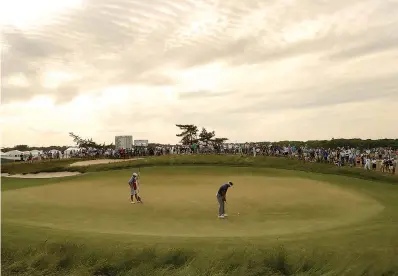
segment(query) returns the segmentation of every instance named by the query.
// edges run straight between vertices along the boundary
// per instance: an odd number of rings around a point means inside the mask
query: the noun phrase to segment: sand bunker
[[[22,178],[55,178],[73,176],[81,174],[78,172],[52,172],[50,173],[46,173],[28,174],[19,174],[11,175],[6,173],[2,173],[1,176],[3,177]]]
[[[142,159],[144,158],[134,158],[132,159],[102,159],[94,160],[82,161],[76,162],[70,165],[71,166],[86,166],[102,164],[106,164],[118,162],[123,162],[137,160]]]

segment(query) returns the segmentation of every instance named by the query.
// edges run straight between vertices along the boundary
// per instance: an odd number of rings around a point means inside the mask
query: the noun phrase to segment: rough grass
[[[65,168],[68,168],[70,164],[81,160],[79,159],[62,159],[60,160],[54,160],[36,161],[32,163],[24,162],[10,162],[1,164],[1,173],[16,174],[24,174],[33,173],[33,174],[41,172],[54,172],[65,171]]]
[[[327,264],[327,257],[323,260],[319,255],[315,264],[313,260],[314,256],[302,254],[296,256],[294,252],[289,253],[282,247],[272,248],[264,250],[228,250],[218,255],[205,255],[191,250],[174,248],[163,250],[147,248],[141,248],[134,250],[123,250],[111,248],[117,253],[111,255],[110,251],[98,253],[85,246],[71,243],[57,244],[50,244],[46,243],[39,246],[13,250],[4,249],[2,253],[3,265],[2,275],[110,275],[193,275],[282,275],[320,275],[326,272],[335,272]],[[13,261],[20,258],[19,262]],[[337,270],[333,275],[338,275]]]
[[[386,255],[381,256],[376,254],[369,255],[340,253],[323,251],[308,251],[304,249],[287,250],[282,246],[259,248],[212,250],[203,251],[190,248],[177,248],[170,245],[170,249],[161,249],[149,247],[123,248],[110,246],[99,250],[86,245],[66,241],[61,243],[44,243],[15,248],[8,246],[3,247],[2,254],[2,275],[93,275],[97,276],[130,275],[185,275],[199,276],[203,275],[225,276],[234,275],[238,276],[289,275],[392,275],[398,275],[397,258],[393,259],[391,254],[390,259],[385,259]]]
[[[81,168],[92,173],[79,176],[60,179],[22,179],[2,178],[3,203],[2,214],[3,219],[2,226],[2,275],[9,275],[213,275],[359,275],[398,275],[398,185],[381,185],[387,182],[394,184],[393,178],[385,180],[384,176],[374,172],[368,181],[350,177],[333,175],[328,168],[320,174],[309,173],[296,161],[284,161],[289,170],[261,168],[273,160],[282,166],[283,159],[255,158],[261,164],[254,164],[251,157],[237,165],[246,166],[252,162],[252,166],[248,168],[213,166],[202,167],[190,166],[171,167],[162,156],[141,163],[137,161]],[[74,220],[75,230],[56,229],[52,227],[7,223],[13,213],[23,212],[32,220],[53,213],[52,218],[61,218],[69,215],[67,207],[61,213],[56,205],[70,205],[74,197],[72,192],[62,203],[62,191],[67,192],[66,185],[88,185],[98,183],[97,189],[87,189],[87,194],[80,195],[77,187],[75,204],[86,204],[101,191],[101,180],[112,179],[119,173],[125,187],[125,178],[138,164],[142,169],[143,195],[150,201],[152,196],[173,197],[173,189],[168,193],[162,190],[158,195],[148,187],[155,178],[167,176],[172,181],[176,176],[194,174],[197,170],[202,176],[228,179],[232,176],[253,177],[265,176],[267,180],[272,177],[304,179],[328,183],[344,191],[358,193],[383,205],[384,209],[375,216],[359,222],[330,229],[286,236],[260,237],[216,237],[212,238],[145,236],[78,231],[85,220]],[[52,191],[42,194],[50,197],[42,202],[54,199],[54,204],[33,213],[38,204],[29,204],[30,198],[41,191]],[[278,193],[269,186],[269,194],[259,194],[269,201],[278,200],[288,203],[296,199]],[[306,200],[327,198],[331,190],[322,195],[314,188],[306,192]],[[204,162],[203,157],[177,157],[179,164],[187,165],[191,162]],[[227,164],[238,157],[216,157],[210,157],[211,163],[220,158]],[[231,198],[231,208],[241,203],[238,194]],[[15,197],[22,196],[15,204],[6,205],[11,195]],[[107,202],[99,202],[98,209],[107,209]],[[100,218],[106,211],[92,212]],[[163,227],[172,227],[174,221],[170,220]],[[115,171],[122,164],[127,170]],[[140,221],[137,217],[131,216],[131,222]],[[117,197],[117,193],[109,193],[109,197]],[[298,167],[302,171],[294,171],[293,166]],[[165,202],[161,202],[162,208],[167,207]],[[309,164],[319,169],[319,164]],[[264,216],[272,216],[265,210]],[[272,199],[272,190],[277,196]],[[105,168],[110,170],[96,173]],[[234,188],[245,185],[241,183]],[[150,202],[146,206],[151,209]]]

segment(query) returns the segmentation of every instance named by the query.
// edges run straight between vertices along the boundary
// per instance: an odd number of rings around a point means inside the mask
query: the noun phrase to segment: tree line
[[[2,152],[6,152],[14,150],[23,151],[21,152],[28,151],[36,150],[43,151],[48,151],[53,149],[58,150],[62,152],[66,150],[70,146],[57,146],[55,145],[51,146],[47,146],[43,147],[31,146],[22,144],[20,145],[16,145],[12,147],[5,147],[1,149]]]
[[[262,145],[269,145],[282,146],[293,145],[297,147],[306,146],[310,148],[340,148],[344,147],[364,149],[377,148],[389,148],[398,149],[398,139],[362,139],[358,138],[348,139],[341,138],[337,139],[332,138],[331,140],[325,140],[291,141],[287,140],[275,142],[266,141],[256,142],[247,142]],[[175,135],[180,138],[180,143],[184,145],[191,145],[200,141],[207,145],[211,143],[218,144],[225,143],[229,138],[217,138],[214,131],[208,131],[204,126],[199,133],[199,129],[196,125],[190,124],[175,124],[182,132]]]
[[[310,148],[332,148],[330,149],[346,147],[362,149],[381,148],[387,148],[398,149],[398,139],[378,139],[374,140],[370,139],[364,139],[356,138],[350,139],[338,138],[340,139],[322,140],[295,141],[291,141],[287,140],[285,141],[271,142],[259,142],[259,144],[271,144],[279,146],[293,145],[297,147],[300,146],[306,146]]]
[[[112,149],[115,147],[113,143],[109,144],[105,143],[101,144],[94,142],[92,138],[83,138],[80,136],[71,132],[70,131],[69,135],[73,140],[73,141],[77,147],[89,148],[104,149]],[[71,146],[52,146],[40,147],[24,145],[17,145],[13,147],[9,147],[1,148],[2,152],[6,152],[14,150],[18,150],[23,152],[26,151],[38,150],[43,151],[47,151],[52,150],[54,149],[62,152],[69,148]]]
[[[398,149],[398,139],[362,139],[358,138],[348,139],[338,138],[340,139],[300,141],[289,140],[274,142],[265,141],[252,143],[263,145],[268,145],[270,144],[280,146],[292,145],[297,146],[306,146],[310,148],[329,148],[333,149],[339,147],[346,147],[363,149],[378,148],[387,148]],[[209,131],[203,127],[200,132],[198,127],[192,124],[182,125],[184,124],[175,124],[182,131],[175,135],[180,138],[180,143],[184,145],[191,145],[195,143],[201,142],[207,145],[212,144],[221,144],[227,142],[229,138],[216,137],[215,131]],[[105,143],[101,144],[94,142],[92,138],[85,139],[71,132],[69,135],[73,140],[77,147],[104,149],[115,149],[114,143],[108,144]],[[38,150],[47,151],[54,149],[64,152],[69,146],[55,146],[40,147],[24,145],[17,145],[13,147],[5,147],[0,150],[3,152],[14,150],[25,151]],[[160,144],[150,144],[149,146],[162,145]]]

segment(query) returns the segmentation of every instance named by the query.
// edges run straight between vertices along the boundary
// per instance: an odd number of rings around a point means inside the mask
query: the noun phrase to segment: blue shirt
[[[219,188],[218,193],[219,195],[224,196],[226,193],[229,187],[231,187],[231,185],[227,183],[228,184],[224,184]]]

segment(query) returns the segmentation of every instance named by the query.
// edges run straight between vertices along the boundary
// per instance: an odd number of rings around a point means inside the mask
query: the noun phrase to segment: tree
[[[177,137],[181,137],[181,138],[180,142],[184,145],[191,145],[200,141],[207,145],[211,144],[220,145],[229,139],[227,138],[216,138],[216,136],[215,131],[207,131],[207,129],[203,127],[199,135],[198,134],[198,127],[194,125],[190,124],[191,125],[186,125],[176,124],[177,127],[182,131],[180,134],[176,134]]]
[[[13,148],[16,150],[23,151],[29,151],[29,146],[27,145],[17,145]]]
[[[89,148],[103,149],[114,148],[114,147],[113,143],[109,144],[108,145],[104,143],[102,144],[98,144],[91,139],[93,138],[88,139],[84,139],[77,135],[71,132],[68,134],[71,136],[78,147]]]
[[[214,138],[213,141],[216,145],[220,145],[224,143],[230,139],[227,138]]]
[[[210,132],[208,132],[203,126],[201,133],[199,135],[199,141],[203,142],[206,145],[208,145],[212,140],[215,136],[215,132],[214,131]]]
[[[180,134],[176,134],[177,137],[181,137],[181,138],[180,142],[184,145],[192,145],[193,143],[197,143],[198,139],[197,140],[198,127],[194,125],[188,125],[176,124],[177,127],[182,131]]]
[[[89,139],[84,139],[80,137],[81,136],[75,134],[71,132],[71,133],[68,134],[73,138],[73,140],[78,147],[88,148],[90,147],[94,147],[98,146],[91,138]]]
[[[81,137],[77,135],[72,132],[71,133],[70,131],[69,136],[73,138],[73,142],[79,147],[81,147],[81,146],[84,142],[82,138]]]

